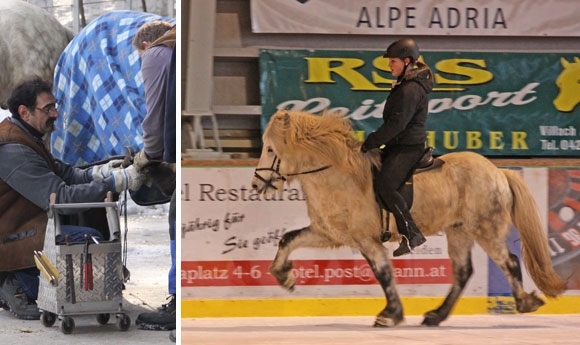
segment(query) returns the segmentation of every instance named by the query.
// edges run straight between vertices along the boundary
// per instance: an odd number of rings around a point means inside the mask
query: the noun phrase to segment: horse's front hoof
[[[442,321],[439,315],[435,312],[432,311],[425,314],[425,317],[422,323],[423,326],[428,326],[432,327],[439,326],[440,322]]]
[[[283,284],[281,284],[284,288],[291,292],[293,292],[295,287],[296,279],[294,275],[288,275],[286,279]]]
[[[377,316],[376,321],[375,319],[374,327],[378,327],[383,328],[393,327],[399,324],[404,321],[404,317],[393,317],[381,316]]]

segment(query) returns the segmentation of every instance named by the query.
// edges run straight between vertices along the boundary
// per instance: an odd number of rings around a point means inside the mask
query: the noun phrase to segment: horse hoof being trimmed
[[[397,326],[399,324],[404,321],[404,317],[402,315],[400,316],[382,316],[378,315],[376,319],[374,324],[373,327],[381,328],[385,328]]]

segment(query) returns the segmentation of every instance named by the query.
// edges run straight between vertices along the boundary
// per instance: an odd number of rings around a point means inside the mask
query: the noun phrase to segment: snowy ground
[[[10,112],[7,110],[3,110],[5,109],[0,108],[0,122],[6,118],[6,117],[10,116]]]

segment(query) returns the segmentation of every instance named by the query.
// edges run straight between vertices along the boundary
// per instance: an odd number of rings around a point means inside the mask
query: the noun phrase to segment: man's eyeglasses
[[[43,112],[48,115],[48,114],[52,113],[56,113],[58,112],[56,104],[50,104],[44,107],[45,108],[41,108],[35,107],[35,108]]]

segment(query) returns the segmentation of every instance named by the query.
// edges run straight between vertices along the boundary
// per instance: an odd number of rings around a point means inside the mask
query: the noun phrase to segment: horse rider
[[[389,65],[392,75],[397,78],[386,100],[383,111],[383,124],[366,138],[361,148],[362,153],[377,148],[382,149],[382,167],[375,177],[374,185],[378,200],[384,208],[393,213],[401,240],[399,247],[393,252],[393,256],[401,256],[409,253],[416,247],[423,244],[426,240],[414,221],[410,213],[408,204],[398,190],[406,181],[425,150],[426,134],[426,128],[425,124],[428,113],[428,95],[433,87],[433,74],[429,67],[424,63],[418,60],[420,54],[418,46],[412,38],[403,38],[389,45],[383,57],[389,58]],[[383,235],[383,241],[387,241],[391,234],[387,230]]]

